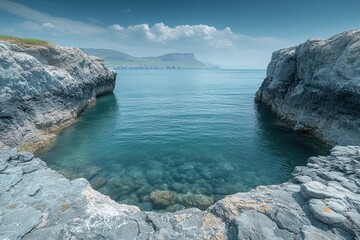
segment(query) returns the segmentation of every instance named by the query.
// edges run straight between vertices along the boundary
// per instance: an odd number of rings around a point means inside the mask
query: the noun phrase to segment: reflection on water
[[[62,131],[54,144],[40,155],[49,165],[69,178],[86,177],[94,188],[108,195],[118,202],[137,205],[144,210],[173,211],[193,206],[204,209],[215,201],[229,194],[248,190],[259,185],[280,183],[287,180],[296,165],[304,165],[309,156],[328,153],[329,148],[316,139],[296,133],[281,124],[276,116],[267,108],[261,105],[254,104],[253,97],[264,76],[266,71],[252,70],[152,70],[124,70],[119,72],[117,86],[113,95],[108,95],[98,99],[97,104],[85,110],[77,123]]]
[[[261,147],[268,149],[273,155],[284,156],[290,156],[286,160],[292,160],[291,156],[288,154],[297,154],[292,158],[301,158],[306,159],[310,156],[327,155],[329,151],[330,146],[315,137],[308,134],[296,132],[278,117],[269,107],[264,104],[258,103],[254,103],[257,119],[257,126],[258,132],[257,137],[261,138],[257,141],[265,145]],[[283,141],[288,139],[292,141]]]

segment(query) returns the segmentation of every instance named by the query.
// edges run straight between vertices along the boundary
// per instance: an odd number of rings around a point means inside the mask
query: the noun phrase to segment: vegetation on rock
[[[47,46],[51,45],[51,43],[47,41],[43,40],[34,39],[28,38],[20,38],[7,35],[0,35],[0,40],[9,42],[17,44],[23,46],[29,45],[40,46]]]

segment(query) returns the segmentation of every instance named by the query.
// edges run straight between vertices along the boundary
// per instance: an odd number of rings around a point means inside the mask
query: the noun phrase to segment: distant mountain
[[[205,64],[201,62],[196,59],[193,53],[171,53],[163,55],[156,57],[146,57],[141,59],[151,60],[150,61],[158,63],[162,65],[177,66],[181,67],[182,68],[201,68],[205,66]]]
[[[129,68],[150,69],[175,69],[182,68],[180,69],[208,68],[212,68],[217,67],[211,64],[205,64],[196,59],[193,53],[171,53],[163,55],[156,57],[143,57],[139,58],[118,51],[106,49],[81,48],[86,54],[97,56],[104,59],[106,63],[109,67],[116,68],[121,68],[125,69]]]

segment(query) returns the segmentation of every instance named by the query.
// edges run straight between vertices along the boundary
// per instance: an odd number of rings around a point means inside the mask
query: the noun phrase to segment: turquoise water
[[[144,210],[172,211],[194,206],[204,209],[210,204],[226,195],[242,191],[246,191],[259,185],[280,183],[288,179],[295,166],[305,164],[309,156],[327,154],[329,148],[317,139],[297,133],[286,127],[265,107],[254,103],[254,95],[266,75],[264,70],[119,70],[116,89],[113,94],[99,98],[96,104],[83,112],[77,123],[62,131],[53,145],[39,155],[50,167],[59,171],[69,178],[86,177],[95,188],[118,202],[137,205]]]

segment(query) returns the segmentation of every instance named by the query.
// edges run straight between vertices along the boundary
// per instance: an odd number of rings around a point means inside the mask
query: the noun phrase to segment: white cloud
[[[119,24],[114,24],[110,26],[109,29],[112,30],[120,32],[125,29],[124,28],[124,27]]]
[[[24,21],[24,22],[16,24],[15,25],[16,27],[27,30],[34,31],[39,31],[41,30],[41,26],[38,24],[32,21]]]
[[[89,16],[87,19],[91,21],[92,23],[99,24],[101,23],[97,18]]]
[[[238,34],[238,39],[241,40],[251,42],[258,44],[265,45],[273,45],[284,44],[288,43],[289,45],[289,42],[290,41],[279,38],[273,37],[255,37],[244,35]]]
[[[43,23],[43,26],[47,28],[54,28],[54,25],[48,22],[47,23]]]
[[[162,23],[157,23],[152,26],[146,23],[127,26],[129,27],[124,27],[119,24],[114,24],[109,27],[110,32],[123,41],[146,41],[154,43],[158,43],[166,45],[178,42],[180,44],[194,44],[198,43],[217,48],[221,48],[238,49],[245,45],[252,45],[254,44],[264,46],[269,46],[285,44],[288,42],[281,39],[273,37],[254,37],[235,33],[228,27],[221,29],[217,29],[216,27],[203,24],[195,25],[180,25],[172,27],[168,26],[161,22]]]
[[[202,60],[220,64],[265,67],[271,56],[272,51],[295,44],[294,43],[281,39],[273,37],[254,37],[233,32],[229,27],[221,29],[206,24],[169,26],[161,22],[151,26],[147,23],[125,26],[118,24],[114,24],[106,28],[97,26],[92,24],[100,24],[99,20],[89,17],[89,23],[71,20],[65,18],[52,16],[48,14],[8,0],[0,0],[0,9],[8,12],[20,17],[24,18],[24,22],[10,25],[10,28],[5,28],[4,32],[19,36],[46,39],[55,43],[81,47],[109,48],[121,51],[138,56],[151,56],[163,54],[171,52],[193,52]],[[131,12],[130,8],[125,12]]]
[[[43,12],[27,7],[24,5],[13,2],[6,0],[0,0],[0,9],[9,12],[13,14],[24,18],[30,21],[35,22],[49,23],[58,28],[56,29],[64,33],[75,34],[94,34],[104,32],[104,29],[99,27],[88,24],[78,21],[70,20],[63,18],[59,17],[55,17]]]
[[[51,23],[47,23],[39,24],[32,21],[27,20],[23,22],[15,24],[16,27],[19,28],[30,31],[40,31],[46,29],[51,29],[56,28]]]
[[[125,27],[119,24],[115,24],[107,28],[114,44],[116,38],[118,43],[123,45],[117,49],[125,52],[139,56],[154,55],[158,55],[170,52],[192,52],[196,54],[200,60],[207,61],[219,64],[235,66],[242,66],[260,68],[264,68],[268,62],[273,51],[293,44],[288,41],[274,37],[256,37],[235,33],[228,27],[221,29],[217,29],[216,27],[203,24],[195,25],[180,25],[171,27],[163,23],[157,23],[151,26],[146,23],[133,25]],[[117,46],[112,44],[115,48]]]
[[[198,25],[179,25],[174,27],[170,27],[162,23],[157,23],[150,27],[147,23],[143,24],[131,25],[125,28],[118,24],[115,24],[109,27],[118,37],[124,40],[136,38],[143,37],[143,40],[147,40],[152,42],[156,42],[164,44],[177,41],[189,41],[206,43],[207,45],[220,48],[236,48],[235,40],[239,39],[239,35],[233,33],[229,27],[222,30],[220,30],[212,26],[200,24]]]

